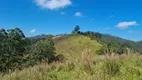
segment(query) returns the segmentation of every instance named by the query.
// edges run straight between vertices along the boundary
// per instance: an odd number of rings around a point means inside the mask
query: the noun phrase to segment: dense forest
[[[138,52],[141,53],[142,51],[142,42],[136,42],[128,40],[113,36],[99,33],[100,32],[94,32],[90,31],[84,32],[80,31],[80,27],[77,25],[73,30],[71,34],[66,34],[58,35],[52,36],[54,35],[40,35],[33,37],[25,37],[24,33],[19,28],[4,30],[6,29],[1,29],[0,32],[0,72],[5,74],[6,73],[12,72],[16,69],[22,70],[22,69],[26,67],[33,66],[40,63],[40,62],[44,62],[51,63],[51,62],[59,60],[63,58],[63,55],[56,55],[53,39],[54,37],[68,35],[83,35],[88,37],[92,40],[96,40],[101,44],[103,45],[101,49],[97,51],[97,54],[101,55],[104,54],[109,54],[113,53],[118,54],[122,54],[127,53],[127,49],[129,48],[130,49],[134,52]]]

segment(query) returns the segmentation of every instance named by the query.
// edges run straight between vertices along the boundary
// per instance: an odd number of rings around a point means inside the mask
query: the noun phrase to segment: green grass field
[[[61,54],[65,56],[64,57],[68,59],[71,58],[75,58],[80,57],[80,53],[81,54],[83,50],[88,49],[90,49],[90,52],[92,56],[95,55],[96,55],[96,51],[100,49],[102,45],[97,42],[96,40],[92,40],[88,37],[81,35],[64,35],[66,36],[61,36],[54,39],[55,45],[56,50],[57,54]]]

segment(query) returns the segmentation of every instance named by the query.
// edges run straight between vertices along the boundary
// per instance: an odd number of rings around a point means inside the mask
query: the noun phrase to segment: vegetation
[[[142,68],[141,70],[142,65],[141,60],[142,62],[142,55],[140,54],[142,51],[142,42],[136,42],[120,38],[113,36],[90,31],[84,32],[80,31],[80,27],[77,25],[73,30],[71,34],[63,34],[55,36],[51,35],[39,35],[35,37],[31,37],[29,38],[25,37],[24,33],[19,28],[11,29],[7,30],[3,29],[0,30],[0,80],[141,80],[142,78]]]
[[[47,36],[47,38],[39,40],[40,41],[31,40],[25,37],[25,36],[22,31],[18,28],[14,28],[16,29],[10,29],[6,31],[5,29],[1,29],[0,32],[0,48],[1,46],[0,51],[0,72],[5,73],[11,72],[15,70],[16,69],[21,69],[25,67],[32,66],[38,63],[39,61],[47,59],[46,60],[49,62],[53,61],[54,54],[55,54],[54,50],[55,50],[53,41],[51,36]]]
[[[66,35],[55,38],[54,40],[56,51],[57,54],[61,54],[67,59],[73,58],[77,58],[81,57],[80,55],[84,49],[90,49],[91,54],[92,56],[96,55],[96,51],[100,49],[101,49],[102,45],[95,40],[91,40],[91,39],[85,36],[81,35],[75,35],[77,34],[73,35],[75,34],[71,35]]]
[[[141,80],[142,78],[142,68],[141,70],[142,65],[141,60],[142,62],[142,56],[139,55],[141,54],[132,54],[114,55],[116,54],[106,55],[100,56],[90,57],[88,50],[86,52],[86,50],[79,56],[83,55],[82,56],[81,58],[72,59],[68,61],[63,63],[57,62],[55,62],[49,65],[43,63],[43,64],[28,68],[24,69],[21,71],[17,70],[11,74],[8,74],[2,77],[0,77],[1,80]]]
[[[77,24],[76,26],[72,32],[72,34],[79,34],[80,32],[80,28]]]
[[[135,52],[137,52],[142,53],[142,42],[140,41],[141,42],[136,42],[129,40],[124,39],[117,37],[109,35],[98,33],[100,32],[94,32],[90,31],[84,32],[80,31],[80,27],[78,25],[74,28],[73,33],[74,35],[74,33],[86,36],[92,39],[92,40],[96,40],[101,44],[104,46],[102,48],[99,52],[98,50],[98,54],[108,54],[112,53],[121,54],[126,53],[126,49],[128,48],[134,51]]]
[[[49,34],[46,38],[41,40],[36,43],[37,44],[32,45],[32,48],[30,52],[31,54],[30,55],[31,59],[35,61],[36,62],[44,60],[48,62],[48,63],[52,62],[55,58],[54,54],[55,55],[54,41],[53,43],[52,36],[50,35]]]

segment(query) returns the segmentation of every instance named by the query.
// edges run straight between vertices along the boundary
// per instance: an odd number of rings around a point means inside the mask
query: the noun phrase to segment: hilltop
[[[95,40],[91,40],[89,37],[81,35],[69,35],[71,34],[67,35],[58,36],[53,39],[54,41],[55,46],[57,54],[61,54],[64,55],[65,58],[71,58],[80,57],[80,53],[81,54],[83,50],[88,49],[90,49],[90,53],[93,55],[96,55],[96,51],[100,49],[101,49],[102,45],[98,42]]]

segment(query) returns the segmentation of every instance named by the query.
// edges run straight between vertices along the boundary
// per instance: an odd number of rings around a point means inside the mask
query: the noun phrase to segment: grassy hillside
[[[38,65],[21,70],[23,71],[16,70],[15,72],[7,74],[3,76],[0,76],[0,80],[142,80],[142,56],[139,54],[132,54],[132,52],[130,51],[126,54],[118,55],[114,54],[108,55],[102,55],[100,56],[95,54],[95,51],[100,49],[101,48],[101,44],[99,44],[96,40],[92,40],[89,38],[85,36],[79,35],[63,35],[65,36],[60,36],[54,37],[54,41],[56,49],[57,54],[63,54],[66,59],[65,61],[61,62],[54,62],[50,64],[44,63],[42,63]]]
[[[81,54],[83,50],[88,49],[90,50],[91,55],[95,55],[96,50],[99,50],[101,48],[101,44],[99,44],[96,40],[92,40],[88,37],[81,35],[65,35],[63,36],[58,36],[55,38],[54,39],[55,46],[57,54],[61,54],[65,56],[63,57],[70,59],[68,58],[73,58],[80,57],[80,53]]]

